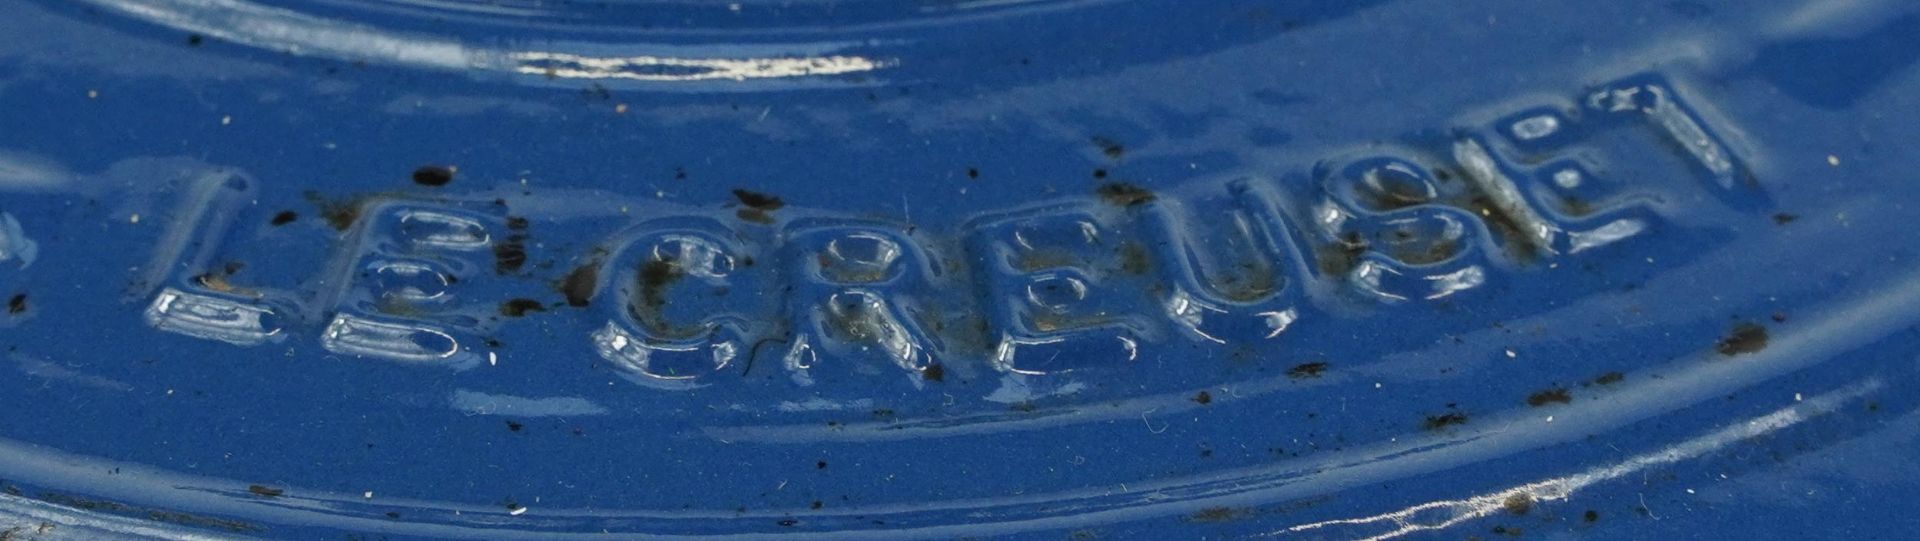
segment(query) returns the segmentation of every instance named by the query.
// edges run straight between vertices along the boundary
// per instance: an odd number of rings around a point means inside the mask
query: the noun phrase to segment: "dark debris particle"
[[[1136,276],[1144,275],[1150,272],[1152,267],[1152,258],[1145,247],[1139,243],[1129,241],[1122,244],[1117,251],[1120,260],[1119,269],[1124,274]]]
[[[1426,417],[1423,424],[1426,429],[1431,430],[1441,430],[1451,426],[1461,425],[1468,422],[1468,416],[1463,413],[1455,412],[1450,412],[1445,414],[1430,416]]]
[[[41,500],[60,505],[90,511],[98,511],[129,512],[136,509],[117,502],[102,500],[98,500],[58,493],[48,492],[41,492],[37,497]]]
[[[1328,368],[1328,363],[1324,362],[1310,362],[1297,365],[1287,370],[1286,374],[1291,378],[1298,379],[1316,378],[1321,376]]]
[[[398,519],[402,516],[399,512],[390,511],[385,513],[385,517],[386,516],[391,519]]]
[[[1758,352],[1764,350],[1767,346],[1769,336],[1765,328],[1753,323],[1742,323],[1735,326],[1730,334],[1716,343],[1715,349],[1724,356],[1732,356]]]
[[[816,463],[816,469],[824,470],[828,467],[828,463],[823,460]]]
[[[743,189],[735,189],[731,192],[739,202],[746,207],[767,211],[779,210],[785,206],[784,200],[776,196]]]
[[[492,246],[495,265],[496,274],[508,274],[519,271],[527,261],[527,256],[523,240],[517,236],[508,236],[510,237]]]
[[[7,310],[9,314],[17,314],[25,312],[28,308],[26,293],[19,293],[10,298],[7,305]]]
[[[1188,515],[1187,519],[1192,522],[1201,522],[1205,523],[1226,522],[1244,518],[1251,514],[1248,509],[1219,506],[1205,508]]]
[[[509,430],[513,432],[519,432],[526,426],[521,423],[513,421],[507,421],[506,425]],[[508,508],[518,507],[510,503]]]
[[[274,215],[270,220],[270,225],[275,226],[282,226],[297,220],[299,214],[290,210],[282,211]]]
[[[924,368],[921,373],[924,380],[935,382],[940,382],[944,380],[944,366],[938,363],[931,363]]]
[[[1096,179],[1105,179],[1108,175],[1107,169],[1099,168],[1092,171],[1092,177]]]
[[[509,216],[505,218],[505,225],[509,230],[518,231],[524,231],[528,229],[530,224],[529,219],[518,216]]]
[[[599,266],[598,262],[589,262],[570,272],[564,279],[560,285],[560,292],[564,295],[569,306],[578,307],[588,306],[598,287],[598,274]]]
[[[1595,378],[1593,382],[1600,385],[1610,385],[1621,382],[1625,379],[1625,374],[1621,372],[1615,371],[1603,374]]]
[[[1779,323],[1783,323],[1787,321],[1788,317],[1786,313],[1781,311],[1777,311],[1772,313],[1770,317],[1772,321]]]
[[[1343,280],[1353,268],[1357,267],[1362,257],[1369,249],[1370,243],[1356,232],[1350,231],[1341,236],[1337,242],[1316,247],[1315,259],[1322,273]]]
[[[525,315],[530,312],[542,312],[545,310],[544,306],[540,301],[524,298],[515,298],[502,303],[499,308],[499,313],[506,316],[513,317],[520,317]]]
[[[284,489],[275,488],[256,484],[248,486],[248,492],[255,495],[272,498],[284,495]]]
[[[1513,239],[1518,240],[1507,246],[1508,254],[1524,263],[1536,262],[1541,256],[1540,247],[1534,243],[1523,240],[1530,238],[1527,227],[1518,222],[1507,209],[1486,195],[1477,195],[1459,204],[1467,210],[1482,217],[1487,228],[1498,238]]]
[[[1600,517],[1599,513],[1595,510],[1587,510],[1583,515],[1583,521],[1589,523],[1597,522]]]
[[[1516,493],[1506,498],[1503,502],[1502,507],[1509,513],[1516,515],[1526,515],[1531,511],[1534,505],[1535,501],[1531,495],[1524,493]]]
[[[232,520],[215,518],[179,512],[153,509],[146,511],[146,517],[152,520],[203,528],[218,528],[235,532],[256,532],[264,530],[261,526],[250,523]]]
[[[1106,202],[1112,205],[1122,207],[1130,207],[1151,202],[1157,198],[1153,192],[1139,186],[1123,182],[1111,182],[1103,184],[1096,189],[1096,193]]]
[[[824,502],[819,500],[815,500],[810,503],[810,508],[814,510],[818,510],[824,508]]]
[[[1526,401],[1529,406],[1538,407],[1550,404],[1565,404],[1571,402],[1571,396],[1568,389],[1558,387],[1536,392],[1530,395]]]
[[[202,35],[196,33],[194,34],[189,34],[186,39],[186,43],[190,46],[199,46],[204,43],[205,39]]]
[[[1099,148],[1102,154],[1111,159],[1118,159],[1124,156],[1126,150],[1124,146],[1117,141],[1104,137],[1097,136],[1091,138],[1091,142]]]
[[[777,522],[778,525],[784,527],[793,527],[798,525],[799,521],[796,519],[784,519]]]
[[[751,223],[766,225],[774,223],[774,219],[766,210],[755,208],[742,208],[735,211],[735,216],[741,220]]]
[[[412,181],[419,185],[436,187],[448,184],[454,180],[454,169],[448,166],[434,165],[425,165],[414,170],[411,175]]]
[[[1214,400],[1208,391],[1203,391],[1198,392],[1191,400],[1196,403],[1202,405],[1208,405]]]
[[[1783,212],[1774,214],[1772,217],[1773,222],[1777,225],[1786,225],[1798,219],[1798,215]]]
[[[611,90],[602,85],[594,82],[581,90],[582,96],[588,99],[605,101],[614,98]]]
[[[316,207],[320,216],[333,228],[340,231],[347,231],[360,218],[362,201],[356,198],[352,199],[335,200],[329,199],[317,192],[309,192],[305,193],[305,198]]]
[[[640,293],[640,300],[643,306],[650,309],[658,309],[666,304],[666,289],[684,276],[684,272],[672,261],[661,259],[653,259],[642,265],[637,277]]]
[[[971,179],[975,179],[979,178],[980,174],[979,168],[974,167],[969,167],[966,171],[966,175]]]

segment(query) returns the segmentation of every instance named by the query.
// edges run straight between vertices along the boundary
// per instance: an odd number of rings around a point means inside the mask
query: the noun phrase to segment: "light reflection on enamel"
[[[777,46],[760,47],[732,56],[714,56],[661,54],[657,51],[691,48],[654,44],[568,44],[574,48],[644,50],[652,54],[588,54],[555,50],[516,50],[473,45],[450,39],[396,32],[237,0],[85,0],[96,7],[181,30],[210,36],[226,41],[298,55],[386,63],[443,70],[500,72],[554,79],[623,80],[647,82],[740,81],[759,79],[784,79],[862,73],[890,67],[893,62],[852,55],[838,55],[810,52],[824,47],[819,44],[797,44],[786,47],[807,52],[772,53]]]

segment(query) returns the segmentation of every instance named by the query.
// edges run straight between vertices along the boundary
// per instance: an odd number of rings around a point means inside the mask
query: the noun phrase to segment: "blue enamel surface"
[[[0,502],[9,536],[322,539],[771,538],[838,539],[1714,539],[1905,538],[1912,525],[1919,292],[1909,208],[1920,112],[1912,106],[1920,12],[1900,2],[1180,2],[1152,0],[439,2],[419,0],[0,0],[0,437]]]

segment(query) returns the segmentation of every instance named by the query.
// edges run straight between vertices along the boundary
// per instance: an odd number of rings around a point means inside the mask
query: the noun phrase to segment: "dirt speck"
[[[282,226],[293,222],[298,219],[298,214],[290,210],[286,210],[278,213],[273,216],[268,223],[273,226]]]
[[[1507,512],[1516,515],[1524,515],[1529,513],[1533,508],[1535,501],[1533,497],[1529,494],[1523,493],[1516,493],[1508,497],[1503,501],[1502,506]]]
[[[1123,157],[1126,152],[1126,148],[1120,143],[1110,138],[1099,136],[1091,137],[1091,142],[1098,147],[1103,155],[1110,159],[1119,159]]]
[[[578,307],[588,306],[598,287],[598,277],[599,263],[595,261],[584,264],[570,272],[562,281],[559,288],[560,292],[564,295],[569,306]]]
[[[1797,215],[1789,213],[1775,213],[1772,217],[1773,222],[1777,225],[1786,225],[1795,221],[1799,218]]]
[[[940,382],[944,380],[944,366],[938,363],[931,363],[924,368],[921,373],[924,380],[935,382]]]
[[[1111,182],[1103,184],[1096,188],[1096,192],[1102,200],[1112,205],[1120,207],[1130,207],[1151,202],[1157,198],[1153,192],[1139,186],[1124,182]]]
[[[304,195],[308,201],[315,206],[320,216],[333,228],[340,231],[344,231],[350,228],[360,217],[363,201],[357,198],[335,200],[327,198],[317,192],[308,192]]]
[[[1616,371],[1608,372],[1597,377],[1592,382],[1600,385],[1610,385],[1618,383],[1625,379],[1624,373]]]
[[[1449,427],[1464,424],[1468,422],[1468,415],[1458,412],[1449,412],[1444,414],[1428,416],[1424,420],[1423,425],[1426,429],[1435,431],[1442,430]]]
[[[1479,195],[1462,202],[1454,202],[1461,207],[1481,217],[1490,232],[1503,241],[1507,254],[1523,263],[1537,262],[1541,256],[1540,247],[1536,245],[1528,233],[1528,229],[1514,219],[1506,209],[1487,196]]]
[[[1595,510],[1586,510],[1583,515],[1583,521],[1589,523],[1597,522],[1600,517],[1599,513]]]
[[[779,210],[786,205],[780,197],[744,189],[735,189],[731,192],[741,204],[749,208],[765,211]]]
[[[174,511],[150,509],[146,511],[146,517],[152,520],[202,528],[217,528],[235,532],[256,532],[264,530],[261,526],[245,522],[209,517]]]
[[[1360,263],[1362,256],[1370,249],[1371,244],[1356,232],[1349,231],[1339,236],[1334,242],[1317,246],[1315,250],[1315,259],[1318,267],[1322,274],[1337,279],[1343,279]]]
[[[735,216],[743,221],[765,225],[774,223],[773,217],[765,210],[757,208],[743,208],[735,211]]]
[[[1116,251],[1119,258],[1119,270],[1125,274],[1135,276],[1147,275],[1152,270],[1152,259],[1146,248],[1137,242],[1128,241],[1121,244]]]
[[[186,41],[187,45],[197,47],[204,44],[205,38],[200,34],[194,33],[187,36]]]
[[[1298,365],[1288,369],[1286,373],[1290,378],[1297,379],[1302,379],[1317,378],[1326,372],[1329,366],[1327,362],[1311,362]]]
[[[643,265],[640,270],[638,277],[642,304],[649,308],[660,308],[667,302],[664,294],[667,287],[678,281],[684,274],[679,267],[671,261],[660,259],[654,259]]]
[[[1204,508],[1187,516],[1188,520],[1192,522],[1227,522],[1247,517],[1251,514],[1250,510],[1243,508],[1237,508],[1221,506]]]
[[[495,270],[497,274],[511,274],[521,269],[527,261],[527,255],[524,245],[524,239],[518,236],[511,235],[507,238],[491,246],[495,264]]]
[[[1536,392],[1529,395],[1526,401],[1529,406],[1539,407],[1551,404],[1565,404],[1571,402],[1571,396],[1568,389],[1557,387]]]
[[[527,261],[525,246],[528,235],[529,222],[525,217],[509,216],[504,220],[509,232],[506,238],[492,245],[496,274],[506,275],[519,271]],[[504,204],[504,201],[496,201],[497,204]]]
[[[518,422],[512,421],[507,421],[506,426],[510,432],[521,432],[524,428],[524,424]]]
[[[285,493],[284,489],[277,488],[256,484],[248,486],[248,492],[255,495],[272,498],[281,496]]]
[[[421,185],[435,187],[447,185],[454,180],[455,171],[452,167],[440,165],[424,165],[414,170],[411,175],[412,182]]]
[[[7,312],[10,314],[17,314],[25,312],[28,308],[27,297],[26,293],[18,293],[10,298],[7,305]]]
[[[1196,403],[1203,405],[1208,405],[1214,400],[1208,391],[1203,391],[1198,392],[1191,400]]]
[[[1753,323],[1742,323],[1735,326],[1729,334],[1716,343],[1715,349],[1724,356],[1733,356],[1758,352],[1763,350],[1767,347],[1769,335],[1765,328]]]
[[[543,304],[536,300],[524,298],[516,298],[503,302],[499,307],[499,313],[509,317],[520,317],[525,315],[530,312],[542,312],[546,309]]]
[[[233,284],[230,278],[245,268],[244,263],[237,261],[229,261],[217,269],[210,270],[195,277],[195,281],[201,286],[213,291],[259,297],[258,292],[248,288],[239,287]]]

